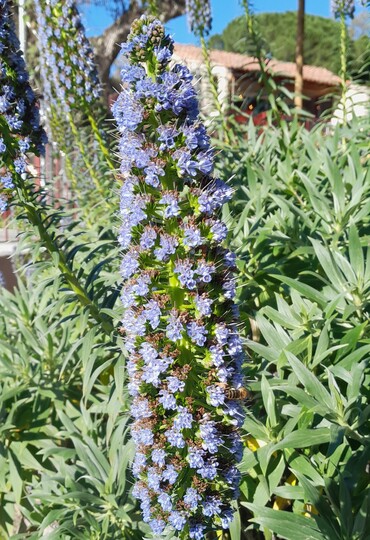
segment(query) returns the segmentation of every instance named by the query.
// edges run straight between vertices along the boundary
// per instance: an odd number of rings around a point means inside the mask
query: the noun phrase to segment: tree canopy
[[[340,37],[340,23],[332,19],[310,15],[306,15],[305,22],[305,34],[304,47],[305,63],[325,67],[338,74],[340,67],[340,53],[339,49]],[[294,61],[295,55],[297,13],[291,11],[283,13],[263,13],[256,16],[258,27],[265,44],[266,51],[279,60],[288,61]],[[211,37],[209,41],[210,47],[218,49],[246,54],[253,54],[253,44],[249,38],[244,17],[239,17],[230,22],[221,35],[217,34]],[[349,38],[349,47],[348,52],[351,70],[352,74],[357,73],[361,65],[365,63],[366,48],[369,49],[370,39],[364,34],[356,40]]]

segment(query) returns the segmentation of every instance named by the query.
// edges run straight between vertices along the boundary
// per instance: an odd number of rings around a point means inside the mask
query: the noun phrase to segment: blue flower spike
[[[173,531],[180,538],[203,539],[207,531],[227,529],[232,521],[232,502],[238,495],[240,476],[237,465],[242,456],[241,426],[244,420],[244,410],[239,398],[243,395],[241,370],[243,352],[238,330],[238,312],[235,302],[235,256],[224,245],[228,229],[220,218],[221,206],[231,198],[232,191],[224,182],[211,176],[213,168],[213,152],[204,126],[200,121],[197,99],[190,72],[182,65],[170,65],[174,43],[159,20],[144,16],[134,22],[128,40],[122,47],[125,63],[121,73],[122,90],[112,109],[119,130],[122,186],[120,207],[121,225],[119,239],[123,252],[121,271],[123,282],[121,297],[124,308],[121,330],[129,356],[127,367],[130,379],[129,390],[132,396],[132,436],[138,448],[132,470],[137,479],[133,493],[139,500],[144,519],[158,536]]]

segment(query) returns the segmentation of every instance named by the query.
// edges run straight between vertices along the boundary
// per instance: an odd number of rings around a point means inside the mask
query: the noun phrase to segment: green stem
[[[346,124],[346,99],[347,87],[346,83],[347,77],[347,34],[346,27],[344,10],[342,8],[340,15],[341,30],[340,45],[340,52],[341,69],[340,73],[342,90],[341,94],[341,98],[343,110],[343,123]]]
[[[13,176],[15,181],[18,198],[27,215],[29,221],[33,226],[37,228],[41,241],[51,256],[53,261],[57,260],[56,265],[66,280],[71,290],[74,292],[82,306],[87,307],[92,317],[99,323],[106,334],[111,335],[114,329],[112,323],[100,313],[98,306],[92,301],[74,273],[68,265],[64,256],[56,242],[49,233],[45,225],[47,217],[41,208],[36,208],[33,202],[22,178],[13,170]]]
[[[208,79],[210,84],[214,105],[216,109],[221,120],[222,131],[224,136],[225,141],[230,145],[230,139],[228,127],[225,120],[225,115],[219,97],[218,91],[217,82],[212,72],[212,68],[210,55],[203,34],[200,39],[201,41],[201,45],[204,61],[206,67]]]
[[[108,148],[105,143],[105,142],[102,137],[98,126],[95,119],[91,114],[92,113],[88,113],[88,118],[95,137],[99,145],[103,155],[104,156],[108,166],[112,171],[116,171],[116,168],[110,157],[110,153]]]
[[[153,16],[158,17],[159,13],[158,11],[158,7],[157,0],[148,0],[148,10],[149,14]]]
[[[77,127],[70,112],[69,111],[68,116],[69,123],[76,143],[80,152],[81,156],[88,171],[94,183],[96,188],[105,201],[105,193],[103,188],[100,183],[99,179],[86,153],[85,148],[83,142],[80,137]]]
[[[78,180],[74,172],[74,169],[69,150],[66,144],[66,138],[60,134],[65,133],[66,126],[61,126],[56,111],[52,105],[50,108],[50,120],[52,133],[59,150],[64,154],[66,172],[67,176],[71,183],[71,188],[77,199],[80,208],[83,212],[86,225],[90,227],[93,225],[90,218],[90,212],[86,211],[86,206],[81,196],[81,193],[78,186]]]
[[[247,27],[247,32],[251,37],[256,49],[255,52],[255,57],[259,65],[260,79],[259,81],[263,89],[265,89],[267,95],[273,97],[274,107],[272,107],[272,116],[277,125],[281,125],[281,119],[280,108],[281,108],[275,98],[276,89],[275,89],[272,75],[269,71],[269,69],[266,65],[261,37],[256,29],[254,16],[249,5],[249,0],[242,0],[242,4],[244,8],[245,16]]]
[[[67,175],[71,182],[71,187],[75,192],[78,184],[77,180],[69,154],[67,147],[65,143],[65,138],[61,137],[62,129],[61,131],[56,111],[52,105],[50,108],[50,120],[52,133],[58,146],[65,156],[66,167],[67,171]]]

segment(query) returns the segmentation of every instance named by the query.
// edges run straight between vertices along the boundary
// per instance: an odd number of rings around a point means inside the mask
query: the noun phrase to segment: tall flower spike
[[[67,0],[63,2],[59,0],[35,0],[35,4],[38,26],[38,34],[41,64],[41,72],[45,94],[52,105],[57,103],[68,112],[74,109],[78,110],[85,105],[93,103],[100,97],[101,89],[92,49],[88,40],[76,5],[73,0]]]
[[[28,76],[10,11],[11,2],[7,0],[0,0],[0,213],[5,211],[14,186],[14,175],[21,175],[26,172],[26,152],[32,152],[38,154],[43,152],[46,136],[39,122],[39,111],[37,107],[35,96],[28,82]]]
[[[157,535],[174,528],[182,538],[203,539],[206,531],[228,527],[233,515],[231,501],[237,496],[240,475],[236,466],[242,455],[242,444],[239,430],[245,416],[238,398],[243,394],[241,371],[243,356],[241,342],[237,329],[238,313],[233,300],[235,295],[235,256],[222,245],[228,231],[218,216],[222,205],[231,197],[231,189],[221,180],[212,178],[213,157],[209,139],[199,117],[197,101],[190,72],[182,65],[167,67],[172,55],[173,43],[158,20],[144,16],[134,22],[127,42],[122,46],[126,62],[122,70],[122,90],[112,108],[121,135],[120,144],[122,185],[120,210],[122,221],[119,240],[124,251],[121,267],[123,282],[121,298],[125,309],[122,322],[122,331],[128,353],[129,390],[133,398],[131,410],[133,419],[132,434],[138,448],[132,470],[137,479],[133,494],[140,500],[144,519]]]
[[[204,36],[208,35],[211,29],[212,23],[211,9],[210,4],[210,0],[186,0],[186,10],[188,19],[188,23],[191,31],[198,36]]]

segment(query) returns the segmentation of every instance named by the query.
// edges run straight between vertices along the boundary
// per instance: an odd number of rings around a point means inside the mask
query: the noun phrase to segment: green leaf
[[[310,286],[301,282],[286,276],[283,276],[274,274],[270,274],[270,276],[284,283],[304,296],[309,299],[315,302],[324,309],[327,303],[326,297],[317,291],[317,290]]]
[[[333,406],[332,399],[329,393],[325,388],[319,381],[315,375],[304,366],[302,362],[289,352],[286,352],[287,359],[291,366],[294,372],[308,393],[318,401],[322,406],[327,408],[328,411],[331,411]]]
[[[233,520],[229,528],[229,531],[231,540],[240,540],[241,536],[241,520],[239,510],[236,510],[234,513]]]
[[[16,458],[9,451],[8,455],[9,463],[9,479],[14,495],[15,501],[18,505],[20,502],[22,497],[23,487],[23,481],[20,473],[21,469],[18,463],[16,463]]]
[[[261,384],[261,390],[263,402],[268,416],[268,423],[271,428],[275,427],[278,424],[275,407],[275,399],[273,391],[270,386],[269,383],[264,374],[263,373]]]
[[[271,447],[269,454],[271,455],[277,450],[285,448],[305,448],[318,445],[329,443],[331,436],[329,428],[317,428],[315,429],[303,429],[292,432],[285,437],[279,442]]]
[[[241,502],[242,505],[247,507],[256,516],[250,520],[259,524],[277,534],[282,538],[288,540],[328,540],[318,529],[317,525],[312,519],[288,512],[275,510],[249,503]]]

